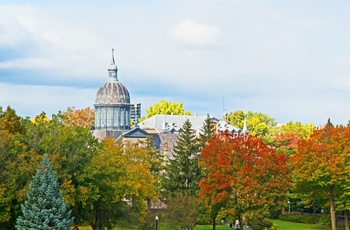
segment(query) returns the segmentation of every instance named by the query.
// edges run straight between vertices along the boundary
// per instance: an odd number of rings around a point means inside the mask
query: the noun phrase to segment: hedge
[[[299,223],[316,224],[320,223],[322,216],[313,215],[309,215],[291,214],[283,214],[279,215],[279,217],[280,221],[281,220],[294,222]]]

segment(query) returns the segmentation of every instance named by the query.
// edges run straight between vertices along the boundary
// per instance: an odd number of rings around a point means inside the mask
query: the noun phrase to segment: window
[[[112,108],[107,108],[107,127],[111,127],[112,121]]]

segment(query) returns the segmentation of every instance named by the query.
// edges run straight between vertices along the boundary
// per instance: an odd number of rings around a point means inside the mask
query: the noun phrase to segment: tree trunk
[[[313,201],[313,214],[316,215],[316,201]]]
[[[96,217],[94,225],[92,226],[93,230],[98,230],[99,228],[99,219],[100,218]]]
[[[348,216],[348,212],[346,209],[344,212],[344,218],[345,230],[349,230],[349,225]]]
[[[332,230],[336,230],[336,222],[335,207],[333,194],[334,186],[333,184],[329,189],[330,203],[330,210],[331,220]]]
[[[213,230],[216,230],[216,219],[215,216],[212,220]]]
[[[243,219],[242,221],[241,214],[238,219],[239,221],[240,230],[243,230],[244,224],[243,223]]]
[[[98,230],[99,228],[99,223],[100,219],[99,215],[99,211],[96,210],[95,213],[95,220],[93,224],[91,226],[93,230]]]

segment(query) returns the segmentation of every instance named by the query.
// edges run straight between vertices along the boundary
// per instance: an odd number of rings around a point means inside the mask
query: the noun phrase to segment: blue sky
[[[240,110],[266,113],[280,123],[296,121],[318,125],[324,124],[329,117],[334,124],[346,124],[350,118],[350,14],[350,1],[297,0],[293,1],[219,0],[97,1],[86,1],[14,1],[0,1],[0,106],[5,107],[9,105],[16,110],[19,115],[31,117],[44,111],[50,115],[73,106],[77,108],[93,107],[97,89],[108,77],[107,69],[111,60],[111,47],[115,49],[115,57],[118,68],[118,78],[129,90],[132,103],[142,103],[143,111],[150,105],[163,99],[183,103],[185,109],[200,115],[210,114],[220,118],[224,111],[229,112]]]

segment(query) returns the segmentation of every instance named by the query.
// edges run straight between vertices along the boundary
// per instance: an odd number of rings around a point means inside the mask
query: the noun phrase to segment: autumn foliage
[[[295,187],[306,197],[310,199],[311,195],[313,199],[325,199],[324,194],[328,195],[332,224],[332,229],[335,229],[335,210],[346,211],[350,209],[350,203],[348,198],[349,190],[348,185],[350,181],[350,149],[349,145],[350,141],[350,126],[344,127],[343,126],[335,127],[329,122],[324,128],[314,131],[310,138],[301,142],[298,148],[298,152],[295,156],[291,158],[291,164],[293,168],[293,180]],[[335,201],[339,204],[337,209]],[[318,193],[318,197],[314,195]]]
[[[224,133],[215,136],[201,152],[200,164],[204,170],[205,177],[200,181],[200,197],[214,213],[224,209],[235,218],[241,219],[244,214],[246,218],[259,217],[267,216],[270,208],[279,209],[286,198],[286,191],[289,185],[289,170],[286,164],[286,159],[285,155],[276,153],[275,149],[269,147],[264,144],[261,139],[251,136],[234,136],[228,133]]]

